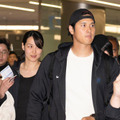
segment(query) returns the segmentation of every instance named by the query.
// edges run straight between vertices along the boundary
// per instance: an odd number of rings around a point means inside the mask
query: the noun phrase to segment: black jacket
[[[48,54],[44,59],[41,64],[32,87],[31,91],[30,102],[29,100],[28,111],[27,120],[65,120],[65,82],[66,64],[68,52],[70,48],[72,45],[72,43],[66,43],[61,46],[59,46],[59,48],[56,52]],[[92,95],[95,112],[95,116],[96,120],[119,120],[120,118],[120,109],[116,109],[111,107],[109,103],[109,101],[111,97],[113,89],[113,82],[116,78],[116,77],[119,73],[119,68],[117,62],[112,58],[101,52],[98,52],[93,45],[94,55],[94,59],[92,73]],[[55,54],[55,59],[53,69],[53,76],[52,74],[53,79],[51,81],[49,75],[49,70],[52,58]],[[48,108],[47,104],[49,104]],[[48,111],[46,110],[44,109],[48,109]],[[106,65],[109,64],[109,66]]]

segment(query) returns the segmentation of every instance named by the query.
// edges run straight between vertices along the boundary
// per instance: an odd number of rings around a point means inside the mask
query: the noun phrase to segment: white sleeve
[[[14,104],[14,100],[11,94],[7,91],[6,93],[7,97],[7,98],[4,102],[0,107],[0,119],[3,120],[15,120],[15,111]]]

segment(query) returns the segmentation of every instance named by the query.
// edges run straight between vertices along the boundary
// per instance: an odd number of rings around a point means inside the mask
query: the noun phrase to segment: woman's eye
[[[32,48],[31,44],[30,46],[29,44],[28,48]]]

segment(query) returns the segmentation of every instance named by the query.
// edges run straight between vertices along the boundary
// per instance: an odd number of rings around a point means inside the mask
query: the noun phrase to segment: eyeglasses
[[[0,51],[0,54],[4,55],[8,54],[8,51],[4,50],[5,51]]]

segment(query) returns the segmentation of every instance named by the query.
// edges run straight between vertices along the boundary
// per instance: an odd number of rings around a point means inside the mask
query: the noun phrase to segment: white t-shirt
[[[92,51],[92,54],[90,56],[86,57],[79,57],[75,55],[74,54],[70,48],[70,50],[68,54],[67,60],[66,77],[66,120],[81,120],[83,117],[88,116],[94,113],[94,110],[92,100],[92,93],[91,82],[92,74],[93,56],[94,56]]]

